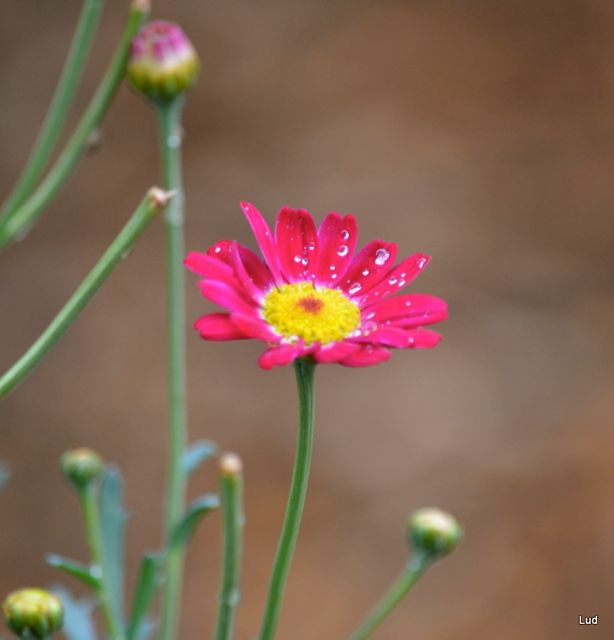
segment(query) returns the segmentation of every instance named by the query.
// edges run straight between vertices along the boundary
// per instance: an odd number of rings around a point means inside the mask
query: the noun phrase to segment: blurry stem
[[[185,349],[185,293],[183,260],[184,256],[184,200],[181,173],[181,147],[182,141],[181,116],[184,99],[180,96],[169,102],[158,105],[160,137],[165,188],[173,191],[174,197],[166,211],[165,217],[166,239],[167,321],[169,438],[168,486],[166,516],[166,536],[167,544],[166,565],[160,633],[160,640],[171,640],[176,636],[178,612],[181,599],[181,586],[185,548],[181,545],[170,545],[173,531],[184,515],[185,505],[186,476],[182,463],[187,441]]]
[[[309,358],[303,358],[295,361],[295,367],[299,404],[298,440],[290,491],[285,517],[274,563],[262,626],[258,640],[273,640],[279,621],[284,590],[297,540],[307,490],[313,446],[314,400],[314,375],[316,364]]]
[[[10,216],[28,197],[45,168],[62,129],[71,104],[74,98],[81,74],[86,61],[103,5],[102,0],[85,0],[74,36],[59,80],[53,97],[37,139],[21,175],[0,211],[0,219]]]
[[[97,593],[109,635],[111,640],[124,640],[125,636],[120,622],[115,616],[108,581],[107,569],[104,563],[100,517],[98,502],[98,484],[90,481],[79,493],[85,522],[87,540],[90,550],[92,565],[99,570],[99,585]]]
[[[432,563],[432,556],[427,554],[418,552],[410,561],[403,572],[383,598],[376,606],[362,625],[350,636],[349,640],[366,640],[387,617],[402,600]]]
[[[127,223],[55,318],[26,352],[0,379],[0,399],[5,396],[31,372],[68,329],[118,264],[133,247],[136,241],[150,223],[157,212],[167,204],[170,195],[158,189],[151,189],[142,201]]]
[[[221,487],[221,499],[223,514],[223,535],[224,539],[223,554],[222,586],[219,598],[218,616],[215,636],[215,640],[231,640],[233,636],[234,620],[236,610],[240,597],[239,585],[242,549],[242,531],[244,519],[242,501],[242,478],[240,471],[235,473],[226,473],[222,472],[220,481]]]
[[[140,3],[134,2],[123,35],[109,67],[103,79],[76,129],[47,175],[34,192],[8,217],[0,222],[0,249],[13,240],[22,238],[30,229],[71,173],[87,146],[87,141],[92,131],[98,127],[106,112],[123,78],[131,41],[147,15],[147,9]]]

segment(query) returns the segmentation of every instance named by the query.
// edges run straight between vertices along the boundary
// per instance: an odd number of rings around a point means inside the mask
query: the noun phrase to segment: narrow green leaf
[[[46,561],[49,565],[58,569],[82,582],[94,590],[98,590],[100,584],[99,580],[92,572],[91,568],[83,564],[56,554],[50,554],[46,556]]]
[[[96,605],[95,599],[83,599],[79,600],[73,597],[70,591],[61,586],[53,586],[51,590],[55,594],[61,598],[64,608],[64,621],[62,631],[63,636],[68,640],[97,640],[97,636],[93,619],[93,615]]]
[[[135,590],[131,615],[127,633],[128,640],[137,640],[143,637],[149,624],[146,619],[146,615],[153,599],[156,590],[161,580],[160,570],[162,558],[161,554],[153,553],[149,553],[142,558]]]
[[[127,516],[123,507],[123,482],[121,474],[117,468],[110,466],[103,477],[100,487],[100,508],[103,560],[103,569],[107,576],[112,606],[118,619],[123,621],[123,579],[124,533]]]
[[[214,494],[207,494],[198,499],[188,506],[186,513],[181,522],[179,522],[174,531],[170,541],[170,547],[183,546],[187,545],[197,526],[203,517],[208,513],[218,508],[220,504],[219,497]]]
[[[217,454],[218,448],[216,444],[210,441],[202,440],[193,443],[187,448],[183,456],[182,464],[184,473],[188,475],[193,472],[204,462]]]

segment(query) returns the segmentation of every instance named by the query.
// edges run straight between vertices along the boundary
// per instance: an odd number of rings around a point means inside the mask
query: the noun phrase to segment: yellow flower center
[[[360,321],[360,311],[358,306],[337,289],[317,288],[309,281],[292,284],[285,284],[270,291],[264,300],[263,307],[263,317],[280,334],[289,340],[300,338],[307,344],[318,342],[322,344],[342,340],[358,328]]]

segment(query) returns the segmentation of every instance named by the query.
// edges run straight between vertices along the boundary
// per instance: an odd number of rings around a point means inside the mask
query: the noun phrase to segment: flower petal
[[[402,349],[413,348],[431,348],[436,346],[441,340],[441,335],[428,329],[419,329],[407,330],[394,326],[385,326],[379,328],[372,332],[358,337],[354,339],[356,342]]]
[[[346,341],[341,341],[319,346],[314,353],[313,356],[316,362],[324,364],[342,361],[361,348],[358,344]]]
[[[353,259],[346,273],[340,288],[352,297],[362,295],[372,287],[380,282],[385,274],[390,270],[390,265],[394,264],[397,248],[395,243],[388,243],[381,240],[375,240],[368,243]]]
[[[220,341],[240,339],[245,339],[249,337],[240,330],[236,325],[231,322],[229,314],[221,313],[213,313],[200,318],[194,323],[194,327],[200,334],[203,339],[215,341]]]
[[[284,366],[289,364],[301,355],[305,347],[300,343],[295,344],[283,344],[267,350],[259,356],[259,364],[261,368],[267,370],[272,368],[275,366]]]
[[[238,243],[237,243],[239,255],[249,276],[255,285],[260,289],[265,292],[274,286],[274,281],[270,270],[255,253],[248,248]]]
[[[435,296],[424,294],[408,294],[391,298],[385,301],[376,303],[363,310],[361,314],[363,321],[378,323],[393,321],[395,325],[407,327],[434,323],[447,318],[447,302]]]
[[[196,252],[190,252],[183,261],[185,266],[193,272],[201,276],[229,283],[230,284],[235,284],[236,280],[234,276],[232,267],[222,261],[207,254]]]
[[[272,331],[268,324],[263,320],[252,315],[245,315],[241,313],[233,313],[231,316],[232,321],[243,333],[251,338],[260,340],[269,343],[279,341],[280,337]]]
[[[271,271],[274,280],[276,284],[283,284],[284,280],[282,276],[275,246],[274,240],[267,222],[253,204],[242,201],[241,206],[248,220],[266,263]]]
[[[420,253],[416,253],[404,259],[397,266],[390,270],[386,276],[378,284],[374,286],[357,301],[361,307],[380,301],[397,292],[415,280],[417,277],[428,264],[432,258],[426,254]]]
[[[308,279],[315,275],[318,262],[318,239],[315,224],[310,213],[303,209],[294,210],[286,207],[281,210],[277,218],[275,230],[275,239],[280,266],[283,274],[288,282],[294,282]]]
[[[256,313],[256,307],[251,303],[246,300],[236,288],[222,282],[210,280],[203,280],[198,283],[203,296],[213,302],[233,312],[240,312],[249,315]]]
[[[233,242],[229,251],[229,255],[233,270],[237,280],[251,299],[259,303],[261,303],[266,293],[256,285],[247,270],[240,254],[238,243]]]
[[[318,231],[319,247],[319,258],[316,279],[316,283],[328,286],[340,282],[352,259],[357,241],[357,227],[355,219],[352,215],[342,216],[338,213],[332,212],[327,215],[322,222]]]
[[[340,361],[340,364],[351,367],[363,367],[376,365],[386,361],[392,356],[388,349],[381,347],[374,347],[371,345],[365,345],[346,358]]]

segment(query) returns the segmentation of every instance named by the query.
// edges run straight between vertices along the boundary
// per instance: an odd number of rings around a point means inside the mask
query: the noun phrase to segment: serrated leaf
[[[101,532],[103,552],[103,569],[106,573],[111,599],[111,604],[117,619],[123,620],[123,571],[124,549],[124,532],[127,516],[123,507],[123,482],[121,474],[117,468],[109,466],[101,482],[99,499],[100,505]]]
[[[184,473],[188,475],[192,473],[204,462],[217,454],[218,448],[216,444],[210,441],[202,440],[195,442],[188,447],[184,453],[182,463]]]
[[[127,635],[128,640],[145,640],[152,632],[156,625],[151,625],[146,619],[146,615],[153,599],[157,588],[161,581],[160,570],[162,558],[161,554],[149,553],[142,559],[135,589],[132,611],[128,628]]]
[[[170,544],[171,547],[184,546],[188,543],[196,528],[203,517],[208,513],[218,508],[220,504],[219,497],[214,494],[207,494],[193,502],[188,508],[183,518],[176,527],[171,537]]]
[[[64,608],[64,619],[62,633],[67,640],[97,640],[97,636],[93,619],[93,615],[96,605],[95,599],[83,599],[79,600],[73,597],[70,591],[61,586],[53,586],[50,590],[61,598]]]
[[[91,568],[81,563],[77,562],[56,554],[50,554],[46,556],[46,561],[50,566],[54,567],[75,578],[95,590],[99,588],[100,583],[98,578],[92,574]]]

